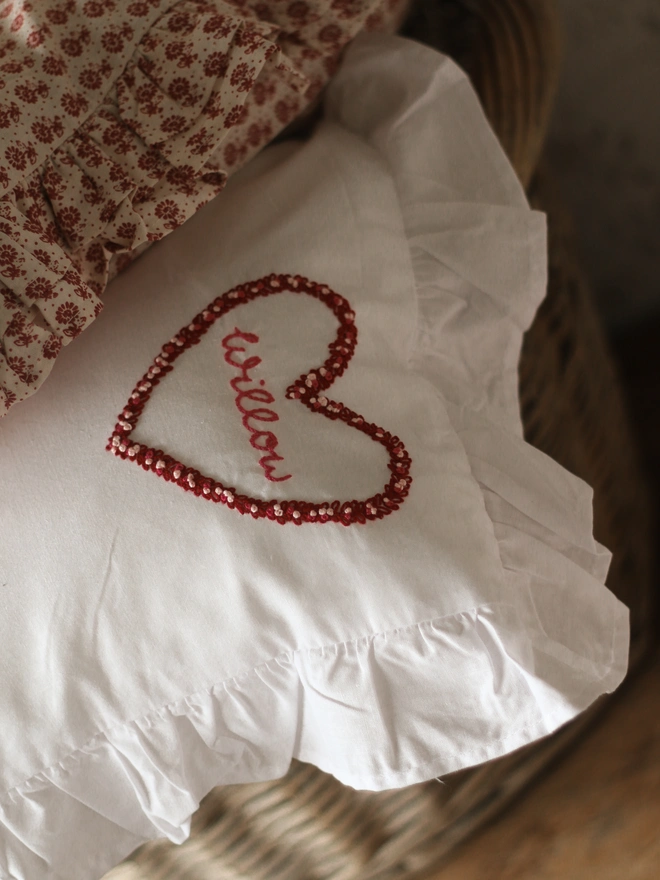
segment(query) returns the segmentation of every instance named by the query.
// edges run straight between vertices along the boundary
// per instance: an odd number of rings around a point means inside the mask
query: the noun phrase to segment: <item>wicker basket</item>
[[[632,611],[631,665],[636,666],[645,654],[652,617],[649,611],[651,591],[648,503],[637,465],[616,379],[586,284],[573,258],[570,225],[547,172],[536,173],[556,86],[559,63],[557,18],[551,0],[421,0],[401,32],[451,54],[470,74],[493,126],[536,207],[549,212],[550,268],[548,295],[526,337],[520,369],[522,414],[528,440],[595,487],[595,536],[614,552],[608,585]],[[207,796],[193,818],[191,839],[179,847],[163,841],[145,844],[107,876],[107,880],[239,880],[380,880],[421,876],[446,859],[456,845],[495,815],[595,718],[606,699],[601,699],[588,711],[554,735],[498,760],[435,781],[396,791],[377,793],[355,792],[311,766],[294,762],[285,779],[259,784],[218,787]]]

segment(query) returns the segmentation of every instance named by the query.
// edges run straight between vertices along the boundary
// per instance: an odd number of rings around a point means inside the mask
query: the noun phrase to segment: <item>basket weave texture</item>
[[[632,609],[631,667],[635,668],[646,654],[652,618],[649,505],[637,462],[617,380],[587,284],[575,260],[570,221],[554,189],[551,174],[538,166],[558,78],[559,50],[557,19],[552,0],[419,0],[401,32],[450,54],[469,72],[492,125],[528,192],[532,205],[548,213],[550,270],[547,296],[525,338],[520,367],[521,409],[527,440],[595,487],[595,536],[614,552],[607,586]],[[448,857],[454,847],[500,811],[591,723],[606,701],[603,697],[588,711],[554,735],[497,760],[435,781],[386,793],[355,792],[312,766],[294,762],[285,778],[271,782],[214,788],[193,817],[190,840],[179,846],[161,841],[145,844],[106,876],[106,880],[369,880],[411,880],[425,875]]]

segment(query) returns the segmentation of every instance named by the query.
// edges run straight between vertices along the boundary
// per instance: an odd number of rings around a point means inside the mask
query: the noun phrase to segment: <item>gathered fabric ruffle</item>
[[[410,365],[434,386],[463,445],[471,473],[479,485],[497,542],[504,575],[528,616],[527,627],[536,632],[533,691],[546,688],[570,653],[576,670],[574,695],[567,684],[564,696],[567,707],[580,701],[581,674],[588,676],[612,663],[622,678],[626,671],[628,635],[625,610],[603,587],[612,555],[593,538],[593,489],[523,439],[518,392],[518,368],[523,336],[545,294],[547,275],[546,217],[530,209],[522,188],[491,130],[483,122],[483,112],[465,74],[448,58],[440,59],[429,49],[392,39],[388,66],[383,65],[381,41],[363,38],[350,49],[351,80],[338,75],[329,92],[330,116],[370,142],[388,164],[398,192],[417,293],[417,335],[410,353]],[[355,95],[355,75],[387,96],[378,102],[378,113],[370,112],[369,87]],[[565,610],[569,608],[579,623],[570,634],[573,644],[566,646]],[[427,100],[431,90],[436,95],[440,81],[447,100]],[[411,75],[402,80],[395,71],[406,63]],[[613,642],[604,647],[598,634],[613,633]],[[466,156],[465,131],[470,131],[471,158]],[[442,143],[442,151],[431,150],[432,143]]]
[[[190,836],[190,819],[202,799],[214,785],[265,781],[285,775],[292,757],[312,763],[353,788],[386,789],[412,784],[451,772],[467,762],[480,763],[517,748],[552,731],[604,690],[617,685],[621,670],[610,662],[625,646],[625,632],[618,626],[611,657],[593,657],[579,679],[582,685],[577,703],[552,692],[537,694],[539,660],[545,654],[529,652],[519,633],[525,625],[510,605],[490,605],[362,639],[281,655],[251,671],[99,734],[82,747],[0,796],[0,814],[4,832],[0,873],[9,880],[40,876],[58,878],[58,866],[70,865],[70,850],[74,846],[81,877],[101,876],[146,841],[163,837],[180,844]],[[554,659],[559,666],[576,662],[569,652]],[[392,716],[392,724],[373,724],[382,714]],[[459,744],[451,733],[459,726],[465,733]],[[414,670],[415,686],[410,688],[410,670]],[[528,688],[539,701],[527,698]]]
[[[35,130],[44,142],[61,141],[23,178],[16,169],[40,158],[44,147],[25,151],[3,172],[11,189],[0,200],[0,415],[35,392],[47,377],[61,348],[83,331],[102,309],[102,297],[109,280],[151,244],[175,229],[223,189],[228,179],[313,103],[336,69],[344,47],[362,30],[396,30],[407,8],[409,0],[349,0],[345,3],[295,3],[283,10],[276,4],[252,4],[237,0],[181,0],[152,20],[161,3],[133,1],[122,13],[114,3],[99,7],[89,24],[102,29],[104,36],[73,28],[73,55],[110,45],[122,65],[100,104],[70,134],[59,115]],[[113,67],[104,60],[67,71],[84,86],[97,88]],[[75,119],[88,109],[88,97],[67,93],[63,105]],[[134,18],[151,23],[129,56],[117,55],[135,36]],[[46,22],[40,50],[53,23],[43,7],[40,12]],[[19,13],[6,21],[15,30]],[[114,11],[116,20],[110,25],[106,16]]]

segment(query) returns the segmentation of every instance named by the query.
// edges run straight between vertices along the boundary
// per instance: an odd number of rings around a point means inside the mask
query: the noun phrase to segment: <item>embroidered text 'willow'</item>
[[[267,453],[259,461],[267,479],[273,482],[280,482],[290,479],[292,475],[274,476],[275,466],[271,463],[283,461],[282,457],[275,451],[278,445],[278,439],[272,431],[256,428],[253,422],[262,422],[269,423],[279,421],[279,417],[275,411],[269,408],[267,404],[273,404],[275,399],[271,393],[263,387],[266,382],[262,379],[257,381],[249,374],[263,362],[258,355],[251,355],[241,361],[237,359],[236,354],[246,354],[246,347],[239,342],[254,344],[259,343],[259,337],[253,333],[244,333],[236,327],[233,332],[223,338],[222,345],[225,350],[224,358],[227,363],[238,370],[240,374],[230,379],[230,385],[236,394],[235,403],[242,416],[242,423],[250,434],[250,442],[253,448]],[[266,405],[246,408],[244,401]]]

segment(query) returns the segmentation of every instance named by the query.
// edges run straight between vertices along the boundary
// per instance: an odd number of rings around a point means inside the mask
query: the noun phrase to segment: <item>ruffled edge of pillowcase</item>
[[[330,117],[371,143],[388,165],[397,189],[418,297],[418,328],[409,365],[433,385],[462,443],[473,476],[480,488],[499,550],[503,573],[521,614],[521,626],[528,634],[528,685],[535,699],[571,705],[564,720],[574,717],[602,693],[612,691],[622,682],[628,667],[629,610],[604,586],[612,554],[593,537],[593,490],[523,438],[518,391],[518,369],[523,337],[545,295],[547,279],[546,215],[530,209],[521,185],[490,127],[467,76],[454,62],[422,45],[396,37],[376,38],[364,35],[350,47],[345,66],[331,85],[326,101]],[[404,66],[409,73],[404,82],[396,71]],[[603,651],[603,633],[610,636],[611,644]],[[576,623],[567,627],[567,615]]]
[[[189,837],[191,817],[213,786],[270,780],[286,775],[292,757],[309,762],[356,789],[383,790],[418,783],[466,766],[498,757],[553,731],[599,694],[617,685],[620,671],[610,662],[626,648],[625,632],[615,626],[611,654],[581,673],[578,703],[533,691],[538,685],[525,637],[520,637],[521,623],[511,605],[486,605],[470,611],[349,642],[281,655],[249,672],[100,734],[59,762],[6,793],[0,800],[0,815],[11,840],[0,854],[0,870],[7,879],[89,880],[101,876],[145,842],[163,837],[180,844]],[[443,732],[443,720],[452,731],[463,726],[465,733],[460,744]],[[567,654],[552,658],[556,666],[577,661]],[[381,710],[394,718],[390,726],[380,722]],[[442,657],[444,675],[438,677],[438,658]],[[410,688],[409,669],[414,669],[415,687]],[[452,682],[466,682],[459,695]],[[492,693],[482,686],[492,679]],[[535,697],[526,697],[525,684]]]
[[[363,35],[348,49],[345,66],[330,86],[326,102],[330,116],[370,143],[387,163],[398,192],[418,298],[418,327],[409,365],[433,385],[463,445],[473,477],[479,485],[496,538],[504,575],[523,612],[525,629],[534,634],[531,691],[541,694],[551,688],[563,656],[576,666],[576,676],[562,695],[580,711],[593,701],[578,695],[586,680],[597,680],[603,673],[618,686],[627,672],[629,639],[628,609],[604,586],[612,554],[593,537],[593,489],[542,452],[524,441],[519,406],[518,369],[523,337],[545,295],[547,280],[546,215],[530,209],[522,186],[489,125],[468,77],[452,60],[424,46],[402,38]],[[605,632],[617,647],[607,658],[595,648]],[[573,613],[576,624],[566,637],[565,615]],[[404,66],[409,73],[404,82],[396,71]],[[559,618],[563,636],[554,636]]]

